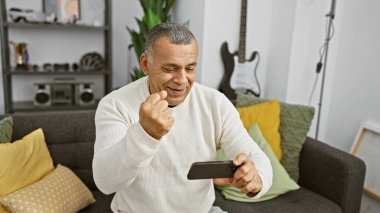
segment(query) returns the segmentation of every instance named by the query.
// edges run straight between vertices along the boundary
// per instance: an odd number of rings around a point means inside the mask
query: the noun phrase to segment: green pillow
[[[13,121],[12,117],[8,116],[9,117],[6,117],[1,120],[0,121],[0,143],[4,143],[9,142],[11,141],[12,133]]]
[[[301,105],[289,104],[281,102],[280,105],[280,131],[281,139],[282,157],[281,162],[282,164],[293,180],[298,181],[299,177],[299,163],[300,153],[303,145],[307,136],[315,111],[313,107],[305,106]],[[237,107],[241,107],[258,104],[267,101],[251,95],[247,95],[238,93],[237,98]]]
[[[292,180],[287,173],[276,157],[271,148],[263,136],[257,124],[254,124],[249,130],[249,134],[268,157],[271,163],[273,171],[273,180],[272,185],[268,192],[261,197],[257,199],[250,198],[241,193],[240,190],[231,185],[216,186],[222,193],[225,197],[227,199],[244,202],[256,202],[268,200],[276,197],[289,191],[299,189],[297,183]],[[227,160],[228,158],[224,153],[222,149],[219,149],[217,153],[217,160]]]

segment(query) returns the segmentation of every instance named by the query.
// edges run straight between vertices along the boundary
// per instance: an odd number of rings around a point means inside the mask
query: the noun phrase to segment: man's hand
[[[234,165],[238,166],[241,165],[235,173],[233,178],[225,178],[215,179],[213,180],[214,184],[219,185],[231,184],[236,187],[240,189],[242,193],[247,194],[247,196],[252,197],[253,197],[261,191],[262,187],[262,181],[260,177],[257,172],[257,171],[253,162],[251,162],[245,154],[239,154],[233,161]]]
[[[172,109],[168,107],[168,103],[165,99],[167,96],[167,92],[164,90],[150,95],[140,106],[139,115],[140,119],[140,123],[146,132],[155,139],[160,140],[164,135],[168,133],[174,123],[174,119],[172,115]]]

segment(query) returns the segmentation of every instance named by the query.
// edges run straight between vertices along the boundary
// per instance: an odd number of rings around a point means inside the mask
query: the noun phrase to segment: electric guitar
[[[254,51],[249,59],[246,59],[246,48],[245,50],[246,42],[246,30],[247,4],[247,0],[242,0],[241,9],[240,25],[239,42],[239,47],[237,52],[230,53],[227,42],[224,42],[221,47],[221,54],[225,70],[221,83],[219,87],[219,91],[223,93],[231,100],[236,100],[236,91],[241,91],[245,93],[250,93],[258,97],[259,97],[261,92],[260,85],[257,79],[256,74],[256,69],[258,65],[259,59],[259,55],[257,51]]]

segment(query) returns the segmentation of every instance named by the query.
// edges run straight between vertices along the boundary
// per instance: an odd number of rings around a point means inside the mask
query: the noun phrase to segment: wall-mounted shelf
[[[72,30],[79,29],[83,29],[102,30],[108,30],[108,26],[93,26],[89,25],[69,24],[58,24],[34,22],[30,23],[18,22],[19,23],[6,22],[5,24],[4,22],[4,27],[23,28],[41,28],[60,29],[74,29]]]
[[[28,98],[37,87],[34,83],[41,82],[41,79],[71,78],[80,80],[81,78],[92,79],[91,89],[92,89],[104,94],[98,94],[95,100],[99,99],[108,93],[112,90],[112,15],[111,11],[112,7],[112,1],[104,0],[104,20],[102,26],[89,25],[81,24],[80,21],[75,24],[47,23],[43,22],[12,22],[8,17],[8,12],[7,3],[12,4],[12,0],[0,0],[0,31],[2,70],[3,77],[5,113],[44,111],[78,110],[83,109],[95,109],[97,105],[98,101],[91,100],[96,104],[89,105],[83,104],[61,105],[35,106],[34,103],[36,96]],[[74,50],[77,55],[83,55],[89,52],[88,46],[95,47],[93,51],[98,52],[103,56],[104,65],[104,69],[95,71],[72,70],[71,65],[69,70],[46,70],[41,65],[47,63],[52,63],[49,58],[54,58],[48,56],[55,56],[56,61],[64,61],[66,56],[72,55]],[[39,68],[35,70],[16,70],[15,65],[11,65],[11,60],[14,60],[10,46],[10,39],[25,41],[34,47],[33,52],[38,52],[39,58],[35,63]],[[62,52],[59,45],[63,47],[67,46],[67,41],[74,41],[77,39],[75,48],[62,48]],[[33,43],[38,38],[42,38],[35,35],[46,36],[51,43],[39,40],[38,43]],[[53,55],[54,51],[47,51],[50,47],[55,50],[59,49],[59,55]],[[81,41],[87,42],[87,50],[81,48]],[[95,40],[87,39],[90,34],[99,39]],[[81,97],[79,92],[75,89],[75,98]],[[81,91],[88,89],[87,86],[81,85]],[[21,98],[15,93],[20,94],[26,94]],[[43,45],[43,50],[39,49],[38,45]],[[95,41],[97,45],[93,45]]]
[[[92,105],[85,106],[73,105],[63,105],[43,106],[35,106],[33,102],[31,101],[26,101],[14,102],[13,105],[15,112],[26,112],[45,111],[53,111],[72,110],[83,110],[96,109],[96,108],[98,104],[99,100],[96,100],[96,103]]]
[[[7,75],[107,75],[111,73],[107,70],[97,71],[90,72],[86,71],[53,71],[55,72],[47,71],[21,71],[11,70],[10,72],[6,72]]]

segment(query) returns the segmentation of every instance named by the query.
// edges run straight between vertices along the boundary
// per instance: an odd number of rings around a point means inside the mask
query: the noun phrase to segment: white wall
[[[308,105],[312,89],[316,78],[318,78],[318,83],[310,104],[315,107],[316,111],[309,136],[315,137],[315,133],[318,114],[318,107],[322,77],[322,72],[317,76],[315,71],[317,63],[319,59],[319,51],[325,40],[326,32],[326,19],[325,15],[330,11],[330,1],[298,1],[295,16],[295,21],[291,54],[288,82],[286,97],[286,102]],[[326,117],[328,113],[327,109],[329,104],[331,89],[331,84],[335,69],[334,68],[337,49],[339,41],[340,29],[342,21],[342,16],[343,10],[342,6],[343,2],[338,2],[337,6],[336,17],[334,21],[335,31],[334,37],[330,42],[329,48],[324,90],[324,97],[322,103],[322,110],[319,134],[319,138],[325,141],[324,132],[326,125]]]
[[[48,62],[54,63],[67,62],[78,62],[83,53],[93,51],[103,52],[103,36],[101,32],[89,30],[77,30],[68,31],[64,30],[34,29],[12,29],[10,31],[10,40],[17,41],[25,41],[29,42],[30,62],[41,65]],[[133,49],[128,52],[127,47],[131,42],[130,36],[125,26],[128,26],[134,29],[138,29],[134,17],[142,17],[142,10],[139,1],[131,0],[125,1],[112,1],[112,22],[113,55],[112,59],[113,67],[113,87],[116,88],[124,85],[130,81],[130,72],[137,62]],[[13,96],[14,100],[31,100],[33,95],[33,82],[38,82],[49,81],[53,79],[53,76],[16,76],[13,81]],[[7,0],[7,7],[31,8],[35,10],[42,10],[42,2],[39,0]],[[95,95],[100,98],[103,93],[103,80],[98,76],[92,76],[84,75],[77,78],[96,82],[99,86],[95,88]],[[83,21],[88,21],[94,17],[94,13],[89,9],[89,4],[91,0],[81,0],[81,16]],[[4,113],[4,95],[2,78],[1,74],[0,81],[0,113]],[[55,77],[68,77],[65,75]],[[29,80],[32,77],[33,81]]]
[[[220,51],[221,46],[223,42],[227,42],[231,52],[237,51],[238,47],[240,20],[240,11],[241,3],[240,1],[218,0],[206,0],[205,11],[203,41],[203,64],[201,74],[201,82],[206,85],[214,88],[218,87],[223,76],[224,72]],[[261,61],[258,70],[258,77],[263,89],[265,86],[265,73],[268,57],[268,47],[271,18],[272,2],[271,0],[252,0],[248,1],[247,16],[246,50],[247,56],[250,56],[253,51],[259,51],[261,55]]]
[[[356,134],[360,125],[364,121],[370,121],[380,125],[380,87],[379,80],[380,78],[378,52],[380,48],[380,26],[378,23],[379,18],[380,2],[376,0],[367,0],[363,1],[348,1],[343,5],[344,13],[341,17],[342,21],[341,33],[339,37],[339,47],[337,51],[335,63],[335,72],[331,89],[331,97],[328,109],[328,114],[325,137],[327,142],[343,150],[348,151],[355,139]],[[379,212],[380,208],[380,204],[377,200],[364,194],[362,201],[361,213],[372,213]]]
[[[380,101],[379,97],[380,85],[378,81],[380,75],[377,71],[377,57],[380,44],[380,28],[377,22],[380,16],[377,12],[380,7],[380,2],[372,0],[364,1],[337,1],[336,19],[334,20],[335,32],[334,36],[330,43],[326,72],[324,92],[323,96],[319,138],[329,144],[346,151],[351,147],[360,123],[368,119],[380,124]],[[286,101],[294,103],[307,104],[315,77],[315,65],[319,57],[319,49],[325,38],[325,14],[330,10],[330,1],[314,1],[309,5],[303,1],[299,1],[297,6],[290,66],[290,70],[286,97]],[[320,75],[317,89],[310,103],[318,110],[321,80],[322,75]],[[316,113],[312,129],[308,134],[315,137],[315,127],[318,114]]]
[[[112,16],[113,32],[112,30],[113,38],[113,87],[116,88],[120,87],[131,81],[130,74],[135,66],[139,67],[138,66],[138,61],[135,55],[134,49],[127,50],[129,49],[127,48],[131,43],[131,38],[129,33],[126,28],[126,26],[134,30],[139,31],[139,30],[135,17],[141,18],[143,15],[143,11],[139,1],[134,0],[112,1]]]
[[[380,3],[374,0],[364,1],[338,1],[335,23],[335,34],[330,44],[321,122],[320,138],[328,143],[344,150],[349,148],[360,122],[369,119],[380,120],[378,109],[379,103],[376,92],[380,90],[375,82],[378,75],[374,58],[377,54],[377,49],[379,31],[376,22],[380,17],[375,12]],[[247,43],[247,54],[255,50],[259,50],[262,56],[258,72],[259,79],[262,85],[264,97],[269,98],[277,98],[293,103],[307,104],[315,77],[315,64],[318,59],[318,51],[325,38],[325,14],[329,11],[330,1],[286,1],[250,0],[248,4]],[[219,85],[224,72],[220,54],[220,45],[227,40],[231,51],[235,51],[238,46],[238,40],[240,16],[240,1],[218,0],[192,1],[178,0],[174,7],[173,20],[181,23],[190,20],[190,28],[194,33],[198,40],[200,50],[199,61],[198,80],[202,83],[215,88]],[[129,72],[137,63],[133,50],[127,52],[127,47],[130,43],[130,38],[125,25],[137,29],[134,17],[141,17],[142,10],[138,0],[113,1],[113,77],[114,87],[122,86],[130,81]],[[11,5],[36,8],[36,1],[14,0]],[[22,87],[15,89],[15,97],[22,100],[30,97],[30,93],[22,93]],[[344,126],[345,134],[334,133],[343,117],[348,119]],[[316,107],[319,101],[319,86],[312,99],[312,105]],[[90,33],[85,37],[93,43],[101,39]],[[79,45],[85,49],[102,48],[84,44]],[[316,116],[309,135],[314,136]],[[37,53],[32,56],[36,60],[44,60]],[[27,82],[26,77],[18,77],[18,81]],[[0,98],[0,113],[3,108],[3,98]],[[62,57],[52,58],[48,60],[63,60]],[[74,53],[69,59],[77,58]],[[31,53],[36,48],[31,45]]]
[[[278,100],[284,101],[286,97],[286,92],[288,85],[289,70],[291,54],[289,54],[291,51],[294,26],[296,5],[297,0],[290,0],[286,1],[274,1],[271,12],[271,19],[269,37],[267,67],[263,71],[265,74],[265,82],[266,86],[264,89],[265,93],[264,94],[266,98],[271,99],[277,98]]]
[[[378,69],[378,50],[380,46],[380,27],[378,23],[380,16],[378,12],[380,8],[380,2],[376,0],[354,1],[338,1],[337,6],[335,24],[335,34],[330,44],[326,73],[320,126],[319,139],[344,151],[349,151],[361,122],[369,120],[380,125],[380,101],[379,96],[380,86],[379,82],[380,76]],[[329,10],[331,1],[321,1],[305,0],[297,1],[297,5],[292,43],[289,74],[286,96],[286,101],[294,103],[307,104],[315,77],[315,65],[319,58],[318,50],[325,40],[325,15]],[[379,212],[380,203],[367,195],[363,195],[361,213]],[[317,89],[311,101],[312,105],[318,109],[321,80],[320,74]],[[308,135],[314,137],[317,117],[316,113],[312,128]]]
[[[378,22],[380,18],[380,2],[376,0],[352,1],[344,1],[338,0],[335,23],[335,34],[330,43],[322,109],[319,139],[346,152],[352,144],[360,123],[367,120],[380,124],[380,112],[379,85],[380,73],[378,69],[378,51],[380,47],[380,26]],[[248,0],[247,45],[247,55],[256,50],[262,54],[258,74],[263,90],[264,98],[277,98],[291,103],[308,104],[310,93],[316,76],[315,71],[315,65],[318,60],[319,50],[325,39],[325,15],[329,10],[331,1],[303,0],[280,1],[270,0]],[[240,1],[220,0],[189,1],[185,0],[177,0],[174,7],[173,20],[182,23],[189,20],[191,29],[197,38],[199,46],[199,60],[198,81],[209,86],[217,88],[223,75],[223,66],[220,54],[220,47],[223,42],[228,42],[231,51],[237,50],[238,46],[240,15]],[[125,28],[126,25],[138,29],[134,17],[141,17],[142,11],[138,1],[134,0],[113,1],[113,77],[114,87],[119,87],[129,82],[129,72],[137,63],[133,50],[128,52],[127,47],[130,43],[130,37]],[[361,212],[378,212],[380,204],[365,196]],[[24,7],[35,6],[36,0],[11,0],[12,4]],[[319,94],[321,79],[320,75],[317,89],[310,103],[318,110]],[[309,136],[314,137],[317,115],[316,113]],[[0,113],[4,111],[3,92],[0,92]],[[4,90],[0,81],[0,91]],[[89,35],[93,39],[99,39]]]
[[[204,40],[205,14],[205,1],[195,1],[181,0],[177,0],[173,6],[173,10],[172,19],[173,21],[181,24],[185,23],[189,21],[189,28],[197,39],[198,49],[198,55],[197,76],[197,82],[201,82],[203,67],[204,46],[203,44]]]
[[[360,122],[369,119],[379,121],[380,100],[375,96],[380,84],[376,84],[380,72],[375,72],[376,66],[374,58],[377,54],[379,26],[375,23],[380,17],[375,13],[379,3],[374,0],[364,1],[338,1],[334,23],[334,36],[330,43],[324,91],[319,138],[327,143],[347,151],[352,143]],[[319,57],[319,49],[325,40],[326,28],[326,15],[330,10],[331,1],[295,0],[286,2],[253,0],[248,2],[247,47],[247,54],[257,49],[262,55],[259,71],[259,78],[263,85],[265,98],[278,98],[287,102],[307,105],[316,76],[315,67]],[[202,66],[199,72],[201,83],[216,88],[219,84],[223,74],[223,67],[220,54],[220,45],[227,40],[231,51],[237,50],[238,45],[240,10],[240,1],[216,0],[205,0],[203,36],[197,39],[202,41]],[[192,22],[198,23],[201,16],[200,4],[193,7],[184,0],[179,0],[177,7],[183,9],[176,16],[184,17]],[[322,75],[320,75],[316,90],[311,100],[311,104],[318,111],[319,95]],[[339,126],[343,117],[347,119],[343,137]],[[309,135],[314,137],[317,117],[317,112]],[[367,13],[366,7],[370,9]]]
[[[345,3],[341,34],[339,38],[339,48],[337,53],[336,70],[332,89],[326,135],[326,139],[340,148],[344,150],[349,150],[361,122],[369,120],[380,125],[380,80],[379,63],[380,35],[380,26],[378,22],[380,19],[380,2],[376,0],[367,0],[365,1],[350,1]]]

